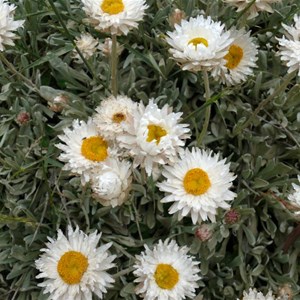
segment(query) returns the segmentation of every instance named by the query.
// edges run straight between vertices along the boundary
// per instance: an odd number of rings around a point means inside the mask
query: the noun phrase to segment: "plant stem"
[[[244,129],[248,127],[253,120],[263,108],[277,96],[285,90],[287,86],[290,82],[295,76],[297,72],[298,71],[293,71],[295,72],[289,73],[283,78],[283,81],[281,85],[277,88],[276,88],[274,92],[261,102],[252,114],[244,124],[234,133],[233,132],[233,137],[241,133]]]
[[[117,71],[118,62],[117,47],[117,38],[116,34],[113,34],[112,36],[112,40],[111,59],[111,83],[112,93],[114,97],[116,97],[118,93]]]
[[[6,58],[4,55],[5,54],[0,53],[0,58],[1,60],[6,66],[11,73],[17,76],[28,86],[34,91],[42,97],[40,90],[38,88],[33,82],[18,71],[15,68]]]
[[[210,105],[206,107],[205,114],[205,118],[204,122],[203,127],[199,136],[197,140],[197,145],[200,146],[207,132],[208,127],[210,119],[211,111],[211,105]],[[210,100],[210,89],[208,76],[207,71],[203,71],[203,77],[205,89],[205,96],[206,102]]]

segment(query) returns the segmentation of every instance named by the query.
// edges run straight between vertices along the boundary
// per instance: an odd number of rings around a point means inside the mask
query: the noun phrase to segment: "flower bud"
[[[279,297],[275,299],[282,300],[292,300],[293,298],[293,292],[290,284],[285,284],[279,287],[277,292],[278,296]]]
[[[233,224],[237,223],[240,219],[240,213],[235,209],[231,209],[225,213],[225,223],[232,225]]]
[[[197,229],[195,233],[195,236],[200,240],[203,242],[208,241],[212,236],[213,232],[210,227],[209,225],[205,224],[201,224]]]
[[[172,13],[169,18],[169,24],[174,27],[175,24],[180,24],[183,19],[185,19],[186,16],[184,11],[181,10],[176,8]]]
[[[27,112],[23,112],[25,111],[21,112],[20,112],[17,117],[16,120],[16,121],[20,126],[24,125],[28,123],[30,119],[30,114]]]
[[[50,110],[52,110],[54,112],[61,112],[66,104],[68,104],[69,100],[69,97],[65,95],[62,94],[57,96],[53,99],[53,102],[48,102]]]

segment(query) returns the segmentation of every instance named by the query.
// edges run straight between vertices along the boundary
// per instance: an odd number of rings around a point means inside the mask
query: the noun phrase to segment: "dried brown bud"
[[[285,284],[279,287],[277,292],[278,296],[279,297],[275,299],[282,300],[289,300],[293,299],[293,292],[290,284]]]
[[[61,112],[66,104],[68,104],[69,100],[69,97],[65,95],[62,94],[55,97],[52,102],[49,102],[49,107],[52,111],[57,112]]]
[[[180,24],[182,20],[186,18],[185,12],[179,9],[175,9],[172,13],[169,18],[169,24],[174,27],[175,24]]]
[[[240,213],[235,209],[231,209],[225,213],[225,222],[228,224],[233,224],[237,223],[240,219]]]
[[[20,126],[24,125],[28,123],[30,119],[30,114],[27,112],[20,112],[17,117],[16,120],[16,121]]]
[[[208,241],[212,236],[213,232],[210,227],[209,225],[205,224],[201,224],[197,229],[195,233],[195,236],[203,242]]]

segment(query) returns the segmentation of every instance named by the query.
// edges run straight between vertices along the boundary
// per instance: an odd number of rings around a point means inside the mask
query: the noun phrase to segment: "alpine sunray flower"
[[[242,296],[241,300],[275,300],[275,298],[270,290],[265,296],[264,296],[262,292],[258,292],[256,289],[252,289],[250,288],[248,292],[244,291],[243,294],[243,298]],[[238,298],[237,300],[239,300]]]

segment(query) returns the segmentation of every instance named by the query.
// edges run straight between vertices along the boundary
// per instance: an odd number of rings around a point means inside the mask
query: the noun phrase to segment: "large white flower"
[[[294,190],[289,196],[288,194],[288,198],[292,203],[295,207],[296,210],[298,208],[295,213],[296,214],[300,214],[300,186],[296,184],[292,183]],[[300,183],[300,177],[298,174],[298,180]]]
[[[37,285],[44,288],[44,294],[49,294],[48,300],[83,300],[92,299],[92,293],[96,294],[102,300],[103,294],[107,292],[107,288],[112,286],[114,279],[105,271],[115,266],[112,262],[116,256],[108,254],[107,250],[111,245],[111,243],[97,247],[101,234],[97,235],[96,231],[88,236],[84,232],[80,231],[78,227],[74,230],[68,226],[68,233],[66,238],[60,229],[56,240],[48,237],[49,243],[45,244],[48,247],[40,250],[44,252],[36,262],[36,268],[41,272],[36,278],[45,278],[44,282]]]
[[[275,300],[275,298],[272,294],[272,293],[270,290],[265,296],[260,292],[259,292],[255,289],[249,289],[249,291],[248,292],[244,291],[243,294],[243,298],[240,300]],[[239,300],[238,298],[237,300]]]
[[[117,139],[122,147],[128,149],[129,153],[133,158],[133,166],[134,168],[140,165],[145,169],[148,175],[152,174],[153,168],[157,168],[158,165],[173,164],[177,160],[178,154],[183,152],[182,146],[185,144],[184,140],[189,137],[190,129],[188,128],[188,124],[178,124],[182,113],[174,113],[167,103],[161,110],[150,98],[149,104],[145,107],[141,102],[135,111],[131,120],[126,125],[124,123],[125,133],[117,137]]]
[[[229,164],[225,164],[225,159],[219,161],[219,154],[213,155],[211,151],[209,152],[194,147],[191,152],[187,149],[179,162],[172,166],[165,166],[162,174],[167,180],[157,184],[161,191],[168,193],[168,195],[160,201],[164,203],[174,202],[169,209],[169,214],[179,213],[177,218],[181,219],[190,214],[194,224],[209,219],[214,223],[218,208],[228,209],[230,206],[227,202],[233,200],[236,194],[229,190],[235,177],[229,170]]]
[[[298,76],[300,76],[300,16],[296,15],[294,17],[295,26],[288,26],[284,24],[282,24],[286,31],[286,36],[282,36],[284,37],[278,39],[280,47],[279,55],[281,56],[281,60],[287,64],[288,68],[288,73],[290,73],[296,70],[298,70]]]
[[[149,7],[145,4],[145,0],[81,0],[84,6],[83,8],[86,13],[89,17],[93,19],[96,24],[95,28],[104,31],[109,31],[113,34],[123,34],[127,35],[130,29],[138,27],[138,21],[142,20],[145,13],[144,11]]]
[[[16,39],[16,34],[12,32],[15,31],[24,24],[24,20],[14,21],[14,11],[16,8],[16,6],[12,4],[8,4],[5,0],[0,0],[0,51],[4,51],[5,48],[4,45],[9,45],[13,46],[14,45],[14,41],[12,40]]]
[[[257,55],[257,47],[250,36],[250,32],[246,33],[244,29],[240,30],[234,28],[229,31],[230,32],[230,36],[233,40],[233,41],[224,57],[226,62],[224,65],[217,66],[213,69],[212,74],[216,80],[220,80],[228,85],[238,84],[246,80],[248,76],[253,73],[253,68],[256,67]]]
[[[169,50],[173,57],[181,66],[185,70],[197,71],[204,70],[209,70],[214,66],[224,63],[224,57],[232,40],[229,33],[224,31],[224,26],[219,22],[212,21],[210,17],[205,18],[201,15],[196,18],[190,18],[189,21],[183,20],[180,25],[175,24],[175,31],[171,32],[167,32],[168,36],[166,39],[169,44],[172,48]]]
[[[258,11],[266,11],[270,13],[273,13],[274,11],[270,5],[270,4],[277,3],[281,2],[281,0],[256,0],[247,11],[248,16],[248,20],[254,18],[259,15]],[[240,12],[247,8],[247,6],[253,1],[251,0],[222,0],[237,7],[237,12]]]
[[[117,159],[108,159],[101,168],[97,168],[93,169],[91,179],[92,191],[93,189],[95,199],[105,206],[111,206],[113,207],[122,205],[127,199],[131,186],[132,178],[132,174],[131,163],[125,160],[121,161]]]
[[[137,260],[134,266],[135,270],[133,273],[138,277],[135,281],[139,283],[136,289],[136,293],[141,295],[145,300],[178,300],[195,297],[195,290],[198,286],[197,282],[200,278],[198,274],[200,270],[198,266],[199,262],[193,261],[191,256],[188,255],[189,248],[185,246],[180,248],[173,239],[172,241],[167,240],[164,242],[160,241],[151,251],[146,244],[145,247],[146,250],[136,257]]]
[[[83,121],[73,120],[72,129],[66,128],[63,135],[58,136],[63,143],[58,144],[55,146],[63,151],[58,158],[62,161],[66,163],[63,169],[68,170],[76,174],[82,175],[83,184],[84,183],[90,180],[89,171],[93,168],[99,166],[109,157],[116,155],[110,147],[108,143],[100,134],[94,123],[89,119],[87,123]]]
[[[128,123],[130,119],[132,119],[133,112],[137,109],[137,104],[128,97],[120,95],[116,97],[112,96],[100,102],[100,106],[96,108],[97,113],[94,115],[93,120],[98,128],[103,134],[105,138],[114,140],[119,134],[123,133],[124,129],[123,123]]]
[[[98,40],[94,39],[90,34],[86,33],[82,34],[81,33],[80,37],[76,37],[76,42],[75,40],[76,45],[82,54],[85,59],[88,59],[94,55],[94,54],[97,50]],[[74,52],[74,56],[73,56],[76,60],[77,63],[82,63],[82,59],[77,51],[74,48],[73,54]]]

